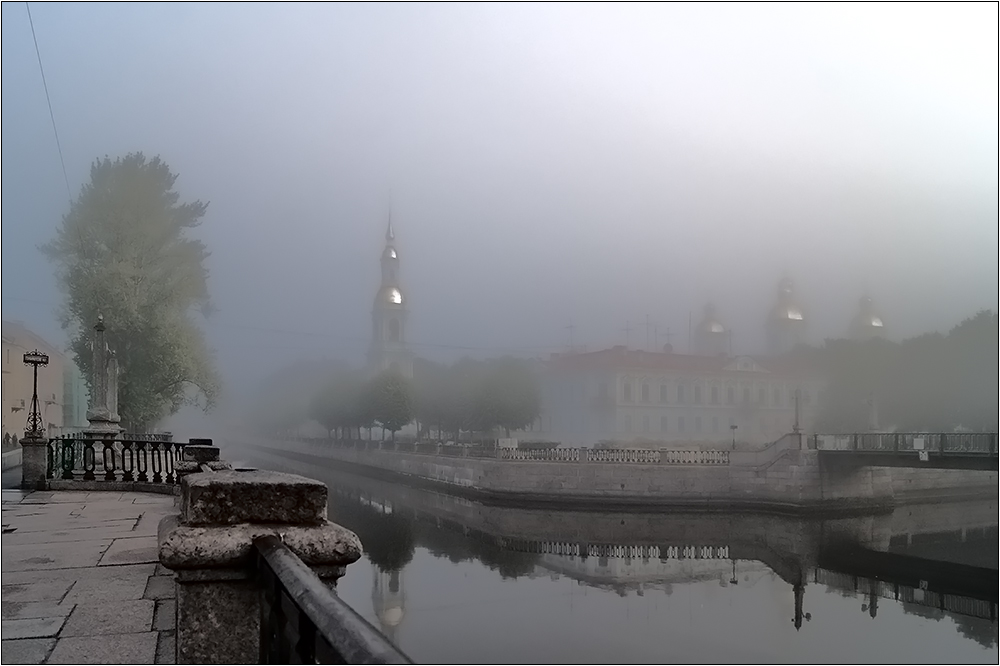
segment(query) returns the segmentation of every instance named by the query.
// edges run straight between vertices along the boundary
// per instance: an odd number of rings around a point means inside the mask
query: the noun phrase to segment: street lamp
[[[33,365],[33,392],[30,409],[26,426],[25,436],[37,438],[41,438],[44,432],[41,415],[39,411],[37,388],[37,378],[38,366],[47,366],[49,361],[49,356],[36,350],[23,354],[23,362],[27,365]]]
[[[732,424],[731,423],[730,428],[732,432],[732,449],[735,450],[736,443],[735,436],[737,428],[737,424]]]

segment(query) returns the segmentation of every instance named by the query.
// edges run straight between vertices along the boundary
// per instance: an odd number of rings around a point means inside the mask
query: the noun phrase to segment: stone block
[[[5,598],[2,605],[2,620],[17,619],[46,618],[52,618],[69,615],[73,608],[73,603],[60,603],[53,601],[31,602],[22,602],[10,601]]]
[[[208,583],[181,583],[178,587],[177,603],[183,620],[176,629],[177,662],[181,664],[206,664],[213,663],[250,664],[259,662],[259,638],[260,630],[259,593],[255,581],[245,580],[215,581]]]
[[[183,460],[204,463],[220,460],[220,450],[218,446],[213,446],[211,440],[191,440],[189,444],[183,447]]]
[[[156,651],[155,664],[176,664],[176,631],[163,631],[159,633]]]
[[[51,664],[153,664],[156,656],[157,640],[157,632],[148,632],[60,638],[46,663]]]
[[[121,538],[115,539],[99,561],[99,566],[129,564],[152,563],[158,562],[158,554],[155,541],[147,536],[139,537]]]
[[[73,584],[73,581],[40,581],[36,582],[28,582],[2,585],[2,594],[3,604],[22,602],[31,602],[51,600],[61,600]],[[4,579],[8,578],[5,572]]]
[[[180,524],[175,515],[161,520],[159,540],[159,557],[161,564],[172,569],[195,569],[215,567],[243,567],[250,558],[253,539],[271,534],[280,536],[288,547],[308,565],[345,566],[360,558],[361,542],[352,531],[328,521],[321,525],[310,526],[246,524],[215,527],[200,527]]]
[[[87,602],[103,602],[112,603],[118,600],[136,600],[141,599],[145,590],[148,576],[131,574],[108,578],[92,578],[86,573],[81,573],[82,578],[75,583],[70,591],[66,596],[65,601],[74,603]]]
[[[215,473],[203,473],[187,475],[181,480],[181,522],[190,526],[235,525],[243,523],[281,523],[303,525],[319,525],[325,522],[327,515],[327,488],[322,482],[291,474],[259,471],[251,472],[222,471]]]
[[[172,598],[170,599],[163,599],[156,602],[153,623],[153,629],[157,631],[172,631],[176,629],[176,600]]]
[[[51,637],[57,635],[66,620],[65,615],[56,617],[2,620],[2,635],[4,640]]]
[[[80,603],[74,608],[61,632],[60,637],[87,636],[149,632],[151,629],[155,602],[151,600],[135,600],[129,601]]]
[[[173,599],[175,596],[175,582],[173,576],[153,576],[148,579],[143,598],[156,600],[167,599]]]
[[[3,640],[0,649],[0,661],[5,664],[40,664],[44,663],[56,642],[56,638],[40,638],[42,639]]]

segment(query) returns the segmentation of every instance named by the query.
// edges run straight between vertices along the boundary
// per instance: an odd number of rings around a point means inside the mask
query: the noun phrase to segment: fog
[[[96,158],[138,151],[162,157],[177,174],[180,199],[211,202],[198,235],[209,247],[210,291],[218,311],[203,324],[229,393],[240,392],[286,363],[305,358],[337,358],[360,365],[368,345],[384,230],[391,210],[410,315],[407,337],[415,354],[445,361],[465,354],[542,356],[573,343],[595,349],[615,344],[647,345],[647,316],[659,342],[686,349],[688,322],[711,300],[733,332],[734,352],[762,350],[765,318],[781,276],[793,278],[815,342],[843,335],[862,295],[871,294],[893,339],[948,329],[980,309],[998,309],[997,5],[372,5],[32,4],[31,11],[66,169],[64,181],[25,4],[2,4],[2,298],[4,319],[16,319],[60,343],[56,277],[36,247],[51,238]]]

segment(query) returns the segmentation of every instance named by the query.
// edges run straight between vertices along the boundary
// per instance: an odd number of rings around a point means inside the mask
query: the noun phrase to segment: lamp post
[[[731,424],[730,428],[732,432],[732,449],[735,450],[736,443],[735,436],[737,428],[737,424]]]
[[[33,365],[33,391],[29,413],[25,430],[25,436],[30,437],[41,438],[44,432],[41,414],[39,408],[37,390],[37,376],[39,366],[47,366],[49,361],[49,356],[36,350],[23,354],[23,362],[27,365]]]

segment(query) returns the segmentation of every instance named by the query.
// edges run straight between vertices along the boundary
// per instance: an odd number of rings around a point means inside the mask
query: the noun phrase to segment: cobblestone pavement
[[[173,575],[158,564],[156,534],[161,517],[174,512],[174,496],[126,492],[19,491],[6,489],[2,491],[2,566],[0,570],[2,621],[2,663],[7,664],[147,664],[174,663],[175,604]]]

